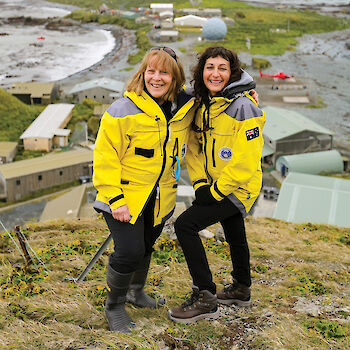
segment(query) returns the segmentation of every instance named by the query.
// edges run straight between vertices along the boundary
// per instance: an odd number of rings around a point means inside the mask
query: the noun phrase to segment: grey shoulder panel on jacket
[[[235,119],[239,121],[243,121],[251,118],[260,117],[263,115],[263,112],[259,107],[255,106],[253,102],[249,100],[250,99],[244,96],[243,96],[236,99],[225,111],[226,114]]]
[[[107,111],[112,117],[118,118],[122,118],[129,115],[133,115],[138,114],[144,112],[136,106],[134,102],[127,97],[122,97],[124,98],[119,99],[111,104],[108,108]]]

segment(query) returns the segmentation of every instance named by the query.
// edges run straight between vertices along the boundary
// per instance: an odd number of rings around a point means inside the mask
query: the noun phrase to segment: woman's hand
[[[251,97],[255,100],[257,104],[259,104],[259,100],[258,93],[254,90],[250,90],[249,94],[250,94]]]
[[[126,203],[125,205],[113,210],[112,213],[113,218],[119,221],[124,222],[129,222],[131,219],[131,217],[128,206]]]

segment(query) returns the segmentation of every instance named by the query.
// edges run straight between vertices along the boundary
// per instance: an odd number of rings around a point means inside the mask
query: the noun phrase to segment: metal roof
[[[189,14],[191,15],[187,15],[180,17],[175,18],[174,21],[175,24],[184,25],[200,25],[200,26],[204,25],[207,21],[208,19],[206,18]]]
[[[55,135],[58,136],[67,136],[69,135],[71,130],[67,129],[56,129],[55,131]]]
[[[17,147],[18,143],[16,142],[4,141],[0,141],[0,156],[7,156]]]
[[[285,155],[278,158],[276,164],[276,169],[280,171],[283,164],[287,167],[289,172],[294,172],[312,174],[318,175],[322,172],[329,173],[339,173],[343,171],[344,167],[342,157],[340,153],[336,150],[330,150],[326,151],[289,155]]]
[[[268,145],[264,144],[263,147],[262,154],[262,158],[263,158],[270,155],[274,153],[274,150],[270,147]]]
[[[88,149],[80,149],[64,152],[52,153],[44,156],[0,165],[0,173],[4,179],[9,179],[38,173],[51,170],[58,169],[65,167],[88,162],[92,162],[93,158],[93,152]]]
[[[49,104],[44,110],[25,131],[20,137],[20,139],[31,138],[51,138],[56,135],[57,129],[60,129],[63,123],[66,121],[67,117],[71,112],[74,107],[74,104]]]
[[[68,94],[72,94],[83,91],[99,87],[116,92],[122,92],[124,88],[124,82],[119,81],[107,78],[100,78],[102,79],[97,79],[86,81],[82,83],[77,84],[72,88]]]
[[[171,9],[173,8],[173,4],[171,3],[151,3],[150,6],[151,9]]]
[[[334,132],[316,123],[310,119],[297,112],[290,110],[282,108],[270,106],[265,106],[267,107],[263,108],[266,114],[266,123],[263,130],[263,134],[267,136],[270,140],[279,140],[284,138],[301,132],[307,130],[312,131],[318,133],[330,135],[334,135]]]
[[[75,218],[79,216],[80,209],[82,205],[86,189],[86,184],[83,184],[79,186],[48,202],[45,207],[41,215],[40,220],[41,222],[51,220]]]
[[[50,95],[54,87],[55,83],[40,83],[26,82],[28,83],[17,82],[12,85],[8,90],[9,93],[14,94],[30,94],[32,98],[38,97],[42,97],[44,95]]]
[[[306,222],[330,224],[345,227],[350,227],[349,203],[350,193],[350,180],[339,179],[330,177],[297,173],[289,173],[282,185],[278,199],[276,209],[274,214],[274,218],[281,219],[289,222],[298,223]]]

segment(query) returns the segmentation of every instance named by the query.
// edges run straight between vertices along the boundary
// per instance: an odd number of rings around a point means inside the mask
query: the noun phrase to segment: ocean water
[[[89,67],[103,59],[115,46],[115,39],[111,32],[86,26],[74,27],[65,27],[60,30],[47,30],[43,25],[27,26],[20,24],[7,24],[5,18],[27,16],[44,18],[51,17],[63,17],[71,11],[66,7],[62,8],[40,0],[0,0],[0,25],[2,35],[0,37],[0,87],[6,88],[16,81],[28,82],[33,81],[57,81]]]

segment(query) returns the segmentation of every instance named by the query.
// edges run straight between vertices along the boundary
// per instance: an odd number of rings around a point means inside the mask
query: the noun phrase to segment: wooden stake
[[[16,235],[20,244],[20,246],[24,255],[26,261],[26,265],[28,266],[32,264],[33,262],[27,249],[27,246],[24,239],[23,238],[23,234],[21,231],[20,226],[16,225],[15,228]]]

